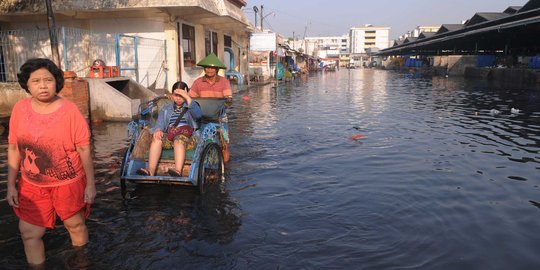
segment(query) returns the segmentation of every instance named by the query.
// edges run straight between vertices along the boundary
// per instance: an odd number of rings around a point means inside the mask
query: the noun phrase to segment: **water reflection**
[[[540,249],[540,238],[535,228],[539,227],[540,113],[539,90],[537,86],[513,86],[459,78],[426,77],[375,70],[359,69],[308,75],[290,83],[246,88],[237,94],[230,112],[231,161],[227,166],[227,181],[201,196],[192,190],[175,186],[128,185],[129,199],[122,200],[118,169],[127,144],[126,123],[107,123],[93,127],[98,195],[89,223],[91,243],[82,253],[69,248],[68,237],[62,228],[48,233],[46,239],[49,264],[56,268],[125,269],[264,269],[287,268],[314,269],[327,268],[350,269],[533,269],[540,265],[536,250]],[[5,203],[0,207],[0,264],[17,269],[25,266],[21,242],[17,236],[17,220]],[[6,138],[0,136],[0,158],[5,161]],[[5,180],[5,163],[0,163],[0,182]],[[366,135],[356,141],[350,138],[358,134]],[[492,108],[501,111],[498,115],[490,114]],[[519,113],[512,113],[511,108],[521,109]],[[5,197],[5,182],[0,191]]]
[[[125,201],[122,209],[116,213],[108,213],[109,220],[102,219],[99,223],[106,223],[108,227],[113,224],[116,229],[109,235],[98,235],[99,240],[108,241],[115,239],[108,245],[114,247],[114,253],[108,255],[102,263],[106,265],[115,265],[120,268],[133,269],[163,268],[168,269],[177,268],[179,257],[190,257],[221,256],[218,254],[205,253],[204,247],[208,246],[219,245],[230,243],[241,224],[236,204],[230,200],[227,193],[218,185],[214,185],[204,196],[199,196],[195,191],[174,186],[137,185],[131,193],[131,198]],[[127,257],[131,257],[129,261],[122,260]],[[203,247],[199,255],[198,247]]]

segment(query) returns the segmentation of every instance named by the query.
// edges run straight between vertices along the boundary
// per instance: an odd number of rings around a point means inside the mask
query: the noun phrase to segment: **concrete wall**
[[[27,97],[31,96],[25,92],[19,85],[18,83],[0,83],[0,118],[8,117],[11,113],[12,109],[16,102]]]
[[[496,68],[492,68],[488,78],[489,79],[509,83],[521,84],[536,83],[538,82],[539,74],[537,71],[529,69],[523,69],[515,68],[517,69]]]
[[[476,61],[477,57],[473,55],[450,55],[452,56],[447,56],[448,62],[448,75],[461,76],[463,76],[467,67],[476,67]]]
[[[466,73],[465,72],[468,67],[476,67],[476,61],[477,57],[473,55],[447,55],[443,56],[432,56],[432,60],[430,60],[434,68],[447,68],[447,75],[462,76]]]
[[[491,80],[500,82],[505,83],[510,83],[519,85],[526,84],[537,83],[540,76],[539,72],[531,69],[517,68],[483,68],[470,67],[466,68],[465,77],[472,78],[478,78]]]
[[[433,66],[436,67],[440,67],[441,65],[442,60],[442,56],[434,56],[433,59]]]
[[[131,79],[123,77],[118,78],[100,79],[88,79],[88,83],[90,91],[91,114],[94,121],[130,121],[138,112],[138,108],[141,103],[157,96],[155,93],[141,86]]]

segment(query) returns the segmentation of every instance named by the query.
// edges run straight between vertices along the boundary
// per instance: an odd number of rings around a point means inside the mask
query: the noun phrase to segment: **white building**
[[[63,27],[67,31],[58,31],[60,56],[63,69],[75,71],[80,78],[86,76],[92,63],[96,59],[104,60],[107,65],[120,67],[122,76],[131,78],[146,87],[169,89],[174,82],[181,80],[191,85],[195,79],[204,74],[203,69],[195,64],[211,53],[215,53],[230,70],[237,70],[243,74],[247,74],[247,61],[245,54],[248,48],[248,36],[251,31],[250,24],[242,9],[247,3],[243,0],[210,0],[200,1],[184,0],[118,1],[87,0],[83,1],[52,1],[58,30]],[[47,27],[45,3],[20,5],[16,3],[30,1],[10,1],[0,0],[0,60],[0,71],[3,63],[8,72],[0,76],[0,80],[16,81],[15,75],[18,67],[27,59],[37,57],[52,58]]]
[[[381,50],[389,47],[389,35],[390,27],[373,26],[369,24],[361,27],[351,27],[349,34],[350,44],[349,49],[352,54],[361,54],[366,53],[374,48]]]
[[[403,41],[408,38],[412,37],[413,38],[418,38],[423,33],[435,33],[441,28],[440,24],[439,26],[418,26],[414,29],[411,31],[407,31],[407,33],[403,34],[398,37],[398,40]],[[390,47],[394,46],[394,41],[390,41]]]
[[[305,37],[305,53],[312,56],[322,58],[339,58],[340,54],[349,52],[348,43],[349,45],[349,38],[346,34],[342,36],[324,37]]]
[[[440,25],[438,26],[417,26],[412,32],[412,37],[419,37],[421,33],[435,33],[440,29]]]

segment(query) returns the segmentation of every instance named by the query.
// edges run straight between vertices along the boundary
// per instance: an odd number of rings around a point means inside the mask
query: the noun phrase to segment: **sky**
[[[509,6],[524,6],[529,0],[329,0],[246,0],[247,4],[244,11],[247,17],[253,25],[255,18],[255,13],[252,6],[257,6],[259,10],[257,22],[260,28],[260,6],[263,5],[264,29],[270,29],[285,37],[292,37],[293,33],[299,39],[305,37],[326,36],[340,36],[347,33],[351,27],[369,24],[376,26],[385,26],[390,27],[390,39],[395,39],[418,26],[423,25],[457,24],[472,17],[476,12],[502,12]]]

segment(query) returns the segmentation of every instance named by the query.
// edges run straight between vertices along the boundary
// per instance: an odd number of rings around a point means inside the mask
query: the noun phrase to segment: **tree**
[[[31,4],[29,0],[3,0],[1,1],[0,2],[0,13],[5,13],[18,11],[24,9],[27,5]]]

